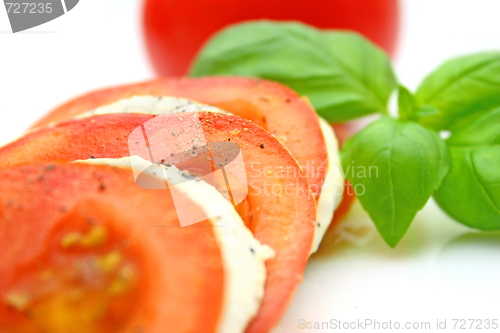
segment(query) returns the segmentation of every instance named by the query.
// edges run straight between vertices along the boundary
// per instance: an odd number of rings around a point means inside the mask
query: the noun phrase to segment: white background
[[[447,218],[431,201],[417,217],[408,234],[396,250],[391,250],[383,243],[367,217],[358,208],[353,210],[350,217],[311,260],[296,298],[277,331],[288,333],[297,331],[298,320],[312,321],[375,319],[381,322],[390,320],[399,322],[430,321],[434,329],[436,320],[447,320],[447,330],[453,329],[453,318],[500,319],[500,234],[477,234]],[[154,74],[146,58],[140,30],[140,0],[82,0],[75,9],[57,20],[25,32],[12,35],[4,9],[0,12],[0,144],[12,140],[47,111],[71,97],[96,88],[151,78]],[[498,17],[500,13],[500,1],[409,0],[402,2],[402,23],[400,41],[395,63],[397,74],[402,83],[414,90],[428,72],[450,57],[485,50],[500,49],[500,31]]]

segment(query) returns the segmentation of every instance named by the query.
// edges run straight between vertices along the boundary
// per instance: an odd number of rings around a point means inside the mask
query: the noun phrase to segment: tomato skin
[[[143,15],[143,27],[148,52],[156,73],[162,76],[185,75],[197,52],[212,34],[230,24],[247,20],[260,19],[285,20],[297,20],[321,28],[347,29],[359,32],[393,55],[398,35],[399,17],[399,8],[397,0],[313,0],[306,1],[300,0],[253,0],[249,1],[235,0],[145,0]]]

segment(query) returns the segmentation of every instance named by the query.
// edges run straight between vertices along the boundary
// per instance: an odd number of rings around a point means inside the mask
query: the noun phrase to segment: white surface
[[[332,319],[348,320],[357,319],[391,320],[401,322],[430,321],[434,331],[436,320],[447,320],[447,331],[453,330],[453,319],[500,319],[499,305],[500,293],[499,282],[500,236],[496,234],[468,235],[472,231],[450,220],[431,203],[418,216],[402,244],[394,251],[384,245],[364,214],[354,218],[354,226],[359,225],[365,237],[358,245],[330,242],[333,247],[330,251],[321,251],[310,260],[304,280],[291,307],[281,324],[282,333],[296,332],[299,319],[328,321]],[[69,21],[70,15],[77,15],[78,7],[61,19],[28,32],[14,35],[9,32],[5,11],[0,10],[0,84],[1,110],[3,119],[0,123],[0,143],[6,142],[18,135],[45,112],[70,97],[98,87],[146,79],[153,75],[147,61],[140,36],[139,21],[140,2],[131,0],[114,0],[108,15],[101,19],[87,18],[85,29],[76,24],[65,30],[63,19]],[[402,3],[402,32],[396,62],[396,71],[402,83],[414,90],[427,73],[449,57],[469,53],[500,48],[500,30],[498,26],[499,1],[407,0]],[[79,5],[100,3],[104,0],[82,0]],[[57,31],[54,33],[34,33],[38,31]],[[315,333],[323,330],[308,330]]]
[[[0,88],[1,114],[4,118],[0,123],[0,144],[4,144],[20,134],[50,109],[72,97],[96,88],[151,78],[153,74],[147,61],[140,28],[140,0],[82,0],[74,9],[58,19],[24,32],[12,34],[3,5],[0,3]],[[95,15],[86,8],[103,10]],[[74,20],[82,24],[73,23]]]
[[[496,0],[407,0],[402,2],[401,35],[397,52],[396,70],[400,81],[414,91],[425,75],[451,57],[477,52],[500,49],[500,28],[498,22],[498,16],[500,12],[500,2]]]
[[[299,319],[309,322],[329,322],[333,319],[348,322],[369,319],[381,322],[397,322],[401,324],[429,322],[433,331],[437,321],[447,320],[447,329],[453,331],[454,319],[500,319],[499,309],[500,289],[498,283],[500,276],[500,233],[475,233],[445,216],[434,203],[430,202],[417,216],[404,240],[393,250],[385,244],[358,202],[347,219],[333,232],[327,234],[319,251],[310,259],[304,279],[292,304],[275,333],[310,332],[330,332],[334,330],[298,330]],[[348,331],[380,331],[372,329],[351,329]]]

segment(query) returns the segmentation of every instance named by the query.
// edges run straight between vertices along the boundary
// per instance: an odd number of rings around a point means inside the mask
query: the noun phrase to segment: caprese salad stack
[[[253,78],[212,77],[195,79],[163,79],[95,91],[72,100],[49,113],[22,137],[0,149],[0,325],[2,332],[146,332],[189,332],[262,333],[271,331],[284,313],[301,281],[308,258],[316,250],[342,199],[343,178],[341,174],[337,140],[331,127],[319,118],[307,100],[281,84]],[[224,142],[236,145],[244,161],[238,164],[244,175],[242,194],[236,201],[237,191],[223,186],[232,182]],[[181,164],[171,162],[182,154],[206,163],[211,171],[225,167],[224,178],[208,177],[185,158]],[[137,169],[141,164],[140,178],[151,186],[139,186]],[[182,226],[182,218],[198,222]]]

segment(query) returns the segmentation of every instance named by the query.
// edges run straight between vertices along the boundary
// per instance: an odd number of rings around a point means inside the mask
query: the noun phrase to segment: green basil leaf
[[[423,81],[416,94],[417,102],[434,106],[440,113],[426,116],[419,119],[422,124],[438,130],[446,129],[455,130],[467,124],[495,108],[500,106],[500,52],[492,52],[465,56],[449,60],[432,73]]]
[[[500,145],[500,107],[495,109],[474,121],[467,126],[457,131],[453,132],[451,136],[447,141],[448,146],[465,146],[469,147],[478,146],[485,146]]]
[[[388,56],[380,49],[356,33],[330,30],[321,30],[296,22],[275,22],[262,20],[233,25],[214,36],[204,47],[198,55],[190,72],[190,76],[222,75],[253,76],[281,82],[299,93],[308,97],[319,114],[331,122],[340,122],[373,113],[386,113],[389,96],[396,86],[396,82]]]
[[[417,104],[414,95],[405,87],[399,84],[398,89],[398,112],[401,119],[406,120],[410,118],[414,111],[417,107]]]
[[[458,221],[470,227],[482,230],[500,230],[500,108],[497,108],[457,131],[446,141],[450,148],[453,160],[453,169],[446,177],[441,187],[434,195],[437,202],[446,213]]]
[[[421,105],[417,107],[417,108],[414,112],[410,118],[412,119],[410,120],[416,121],[418,122],[421,118],[425,117],[434,116],[439,114],[439,109],[438,111],[435,107],[428,105]]]
[[[432,194],[440,185],[442,180],[450,169],[451,161],[448,149],[437,133],[414,122],[398,120],[385,116],[371,124],[345,143],[342,152],[342,164],[345,175],[353,185],[363,207],[369,214],[383,238],[389,246],[395,247],[405,234],[417,212],[422,209]]]

